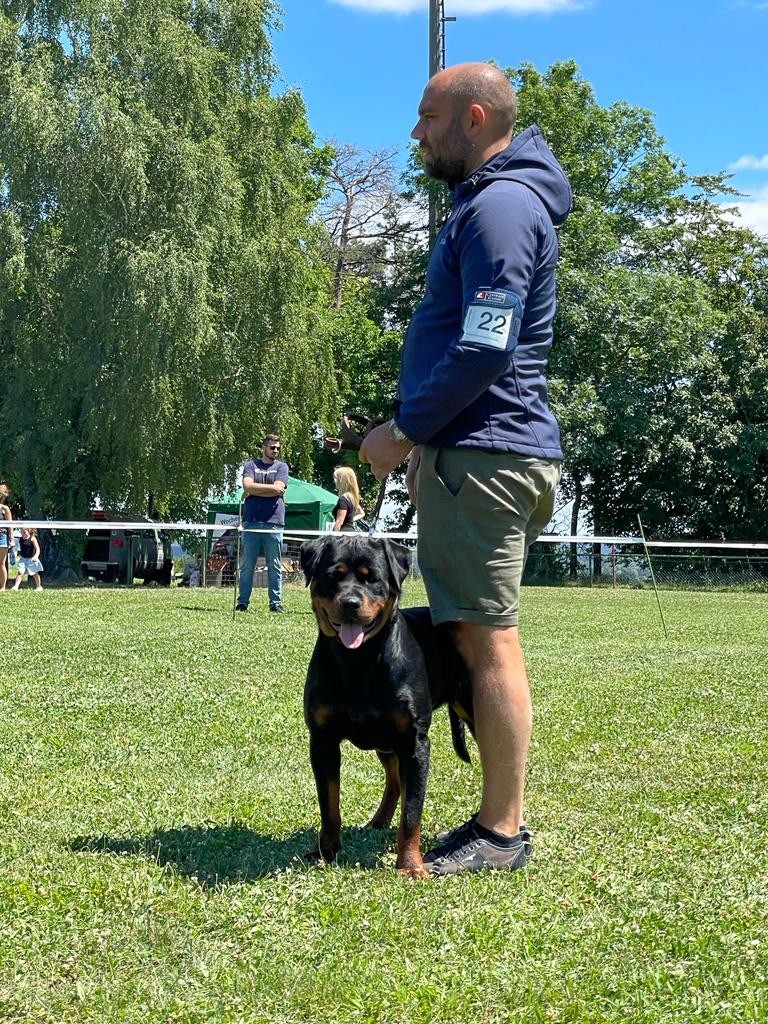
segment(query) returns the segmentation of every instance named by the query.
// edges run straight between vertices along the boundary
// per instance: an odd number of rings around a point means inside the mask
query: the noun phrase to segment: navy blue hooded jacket
[[[571,208],[572,192],[566,176],[536,127],[532,125],[455,188],[454,208],[437,238],[427,269],[425,294],[410,323],[404,343],[395,415],[396,424],[412,441],[444,447],[473,447],[552,459],[562,459],[558,424],[548,405],[545,375],[555,309],[555,271],[558,249],[554,226],[562,223]]]

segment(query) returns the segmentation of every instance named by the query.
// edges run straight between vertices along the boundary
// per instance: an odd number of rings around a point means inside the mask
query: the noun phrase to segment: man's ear
[[[383,538],[384,551],[390,572],[391,579],[396,585],[399,590],[410,569],[411,561],[411,555],[409,549],[403,545]]]
[[[466,117],[467,130],[470,135],[477,134],[482,131],[487,126],[489,119],[488,111],[479,103],[472,103],[467,110]]]
[[[331,538],[327,537],[319,537],[303,542],[300,551],[300,562],[305,578],[305,585],[308,586],[316,574],[317,568],[321,558]]]

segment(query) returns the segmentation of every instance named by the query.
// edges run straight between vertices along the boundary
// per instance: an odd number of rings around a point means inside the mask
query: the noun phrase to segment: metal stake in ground
[[[650,555],[641,519],[638,513],[637,518],[644,549],[651,576],[652,581],[658,608],[661,619],[665,637],[668,640],[668,633],[661,604]]]

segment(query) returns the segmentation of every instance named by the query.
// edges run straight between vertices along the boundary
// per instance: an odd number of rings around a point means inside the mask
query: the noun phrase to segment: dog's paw
[[[391,824],[392,816],[383,815],[376,814],[361,827],[367,830],[384,830],[389,828]]]
[[[398,873],[405,878],[415,881],[425,879],[429,877],[429,873],[425,866],[424,864],[397,868]]]
[[[303,859],[309,863],[330,863],[335,861],[340,849],[340,843],[323,842],[322,838],[304,855]]]

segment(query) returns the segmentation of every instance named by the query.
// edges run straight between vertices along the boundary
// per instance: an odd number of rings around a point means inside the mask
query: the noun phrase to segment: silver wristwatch
[[[413,443],[403,432],[397,425],[393,419],[391,419],[388,424],[390,437],[395,443],[402,444],[407,443],[412,445]]]

